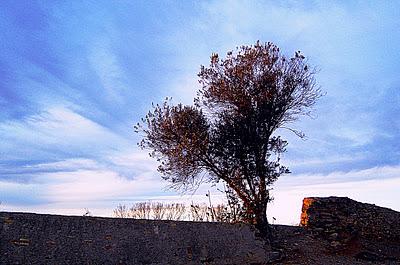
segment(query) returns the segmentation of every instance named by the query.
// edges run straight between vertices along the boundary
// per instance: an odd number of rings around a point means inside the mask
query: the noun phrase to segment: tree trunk
[[[272,238],[271,239],[272,234],[271,232],[270,225],[269,225],[266,213],[267,204],[266,203],[264,204],[258,205],[255,210],[255,225],[256,227],[260,232],[261,237],[269,242],[270,242]]]

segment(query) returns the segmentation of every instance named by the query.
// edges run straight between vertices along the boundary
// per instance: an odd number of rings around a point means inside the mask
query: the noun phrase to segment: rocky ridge
[[[312,197],[303,199],[303,204],[300,225],[306,228],[312,232],[314,236],[320,237],[328,243],[328,251],[339,253],[344,253],[369,261],[386,261],[400,262],[400,213],[390,209],[381,207],[371,204],[363,203],[344,197],[326,197],[324,198]]]

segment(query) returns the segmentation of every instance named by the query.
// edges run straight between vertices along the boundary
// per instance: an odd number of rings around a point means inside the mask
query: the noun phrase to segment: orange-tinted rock
[[[313,197],[309,198],[304,198],[303,200],[302,211],[301,215],[300,226],[307,226],[309,217],[308,214],[308,210],[315,200],[315,198],[311,198]]]
[[[344,197],[314,197],[310,198],[304,198],[303,202],[300,225],[306,227],[327,240],[335,251],[340,251],[352,248],[356,251],[359,249],[366,249],[372,253],[377,249],[379,253],[377,255],[385,256],[384,253],[396,253],[400,252],[400,213],[387,208],[379,207],[372,204],[363,203]]]

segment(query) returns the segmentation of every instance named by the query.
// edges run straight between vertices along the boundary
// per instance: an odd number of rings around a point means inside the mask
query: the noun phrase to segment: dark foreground
[[[269,264],[293,264],[304,265],[308,264],[333,265],[341,264],[344,265],[383,264],[400,264],[400,243],[395,246],[391,245],[384,249],[385,245],[378,242],[364,242],[364,244],[359,244],[359,242],[351,242],[346,248],[338,250],[332,246],[331,242],[323,238],[306,228],[293,226],[274,226],[276,236],[275,241],[275,246],[276,250],[283,254],[280,259]]]
[[[257,238],[253,227],[239,224],[235,225],[223,223],[189,222],[164,221],[72,216],[43,215],[37,214],[0,212],[0,265],[19,264],[114,264],[133,264],[137,265],[146,264],[160,265],[165,264],[213,264],[217,265],[232,264],[264,264],[269,261],[269,250],[263,241]]]

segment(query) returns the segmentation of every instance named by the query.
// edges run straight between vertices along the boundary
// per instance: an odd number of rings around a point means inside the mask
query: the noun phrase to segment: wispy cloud
[[[396,178],[400,177],[400,165],[396,165],[394,166],[385,166],[368,168],[359,170],[341,171],[336,171],[325,174],[290,174],[283,177],[279,180],[279,184],[281,188],[286,186],[289,187],[299,187],[307,185],[325,184],[336,183],[344,183],[360,181],[371,180],[380,180]]]
[[[113,52],[111,45],[109,40],[105,39],[98,39],[92,46],[89,56],[89,61],[91,66],[95,71],[101,83],[101,85],[105,92],[105,94],[109,101],[119,104],[121,104],[124,99],[123,95],[126,93],[124,93],[128,88],[128,83],[125,77],[125,74],[119,63],[117,58]]]
[[[95,156],[102,152],[107,152],[114,147],[127,146],[132,143],[107,128],[69,109],[62,106],[58,106],[39,112],[38,114],[30,115],[21,120],[7,120],[0,123],[0,136],[6,140],[0,143],[1,148],[4,153],[1,159],[18,159],[18,157],[29,159],[35,159],[35,151],[50,153],[53,152],[60,154],[68,154],[71,156],[78,156],[82,155],[91,156]]]
[[[158,190],[162,190],[162,185],[160,179],[155,177],[150,174],[145,174],[137,176],[133,179],[129,180],[118,175],[118,173],[108,170],[82,170],[74,172],[61,172],[45,174],[41,176],[41,179],[45,178],[47,182],[52,183],[47,186],[45,197],[51,201],[62,202],[85,201],[87,202],[99,200],[112,200],[117,201],[123,198],[147,195]]]

